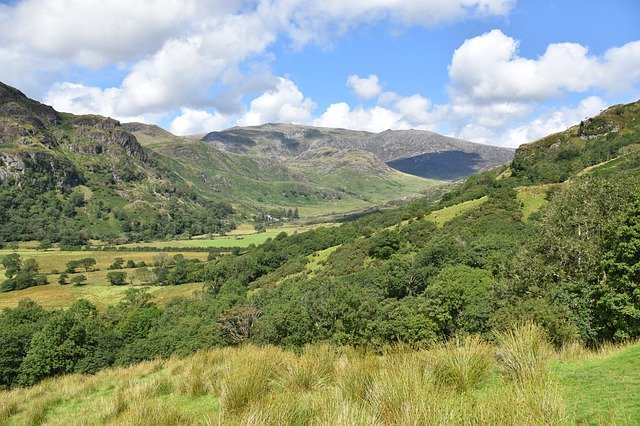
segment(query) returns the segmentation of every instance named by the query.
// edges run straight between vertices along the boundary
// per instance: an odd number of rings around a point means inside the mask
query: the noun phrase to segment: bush
[[[118,271],[115,271],[107,273],[107,279],[111,284],[112,285],[118,286],[125,285],[126,283],[127,273]]]

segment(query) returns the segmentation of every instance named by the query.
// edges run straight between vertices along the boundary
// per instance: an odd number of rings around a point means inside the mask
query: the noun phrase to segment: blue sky
[[[565,128],[613,104],[640,99],[640,4],[637,0],[583,1],[449,0],[328,0],[321,2],[309,0],[148,0],[133,2],[121,0],[21,0],[0,2],[0,80],[62,111],[105,114],[126,121],[154,122],[178,134],[200,133],[233,126],[281,122],[381,131],[387,129],[420,128],[493,145],[514,146]]]

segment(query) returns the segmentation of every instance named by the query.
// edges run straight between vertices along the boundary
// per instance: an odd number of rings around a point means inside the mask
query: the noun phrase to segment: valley
[[[2,197],[3,237],[0,304],[0,335],[7,344],[0,351],[2,415],[9,422],[61,421],[82,413],[98,422],[134,422],[142,416],[160,422],[220,421],[233,424],[253,421],[402,423],[472,419],[480,423],[516,419],[526,423],[596,422],[612,414],[612,405],[627,396],[609,394],[600,406],[591,395],[594,384],[614,380],[605,373],[628,360],[640,333],[634,315],[639,306],[635,291],[640,180],[640,102],[614,106],[581,124],[517,148],[511,161],[459,180],[438,180],[397,172],[382,159],[392,151],[366,151],[378,134],[270,125],[195,138],[178,137],[151,126],[57,113],[8,89],[8,107],[27,110],[4,118],[18,133],[3,132]],[[72,404],[63,403],[45,389],[57,380]],[[283,361],[264,372],[240,367],[278,358]],[[28,134],[25,120],[44,122],[47,113],[55,123]],[[418,403],[429,394],[446,403],[440,411]],[[509,356],[522,358],[532,369],[513,373]],[[359,150],[346,149],[333,138],[346,132]],[[638,418],[632,405],[626,403],[620,422]],[[412,133],[411,150],[421,146],[425,133]],[[101,408],[89,414],[85,409],[101,397]],[[125,384],[133,377],[145,377],[135,389]],[[22,399],[31,392],[42,392],[31,404]],[[413,168],[427,158],[414,152]]]

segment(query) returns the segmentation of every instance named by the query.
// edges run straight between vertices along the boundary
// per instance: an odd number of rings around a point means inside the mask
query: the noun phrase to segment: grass
[[[53,250],[41,251],[23,248],[17,251],[7,250],[0,250],[0,257],[12,253],[18,253],[22,259],[35,258],[39,265],[39,271],[47,275],[48,285],[32,287],[22,290],[0,293],[0,309],[7,308],[15,308],[22,299],[29,298],[46,308],[57,308],[70,306],[75,300],[86,299],[101,308],[118,303],[124,296],[130,285],[120,286],[112,286],[107,279],[108,269],[116,257],[122,258],[126,261],[130,259],[137,263],[143,261],[151,266],[155,257],[159,253],[151,252],[118,252],[96,251],[63,251]],[[85,272],[79,267],[78,273],[85,275],[87,279],[87,285],[78,287],[58,284],[59,274],[52,271],[65,271],[67,261],[80,259],[90,257],[96,259],[95,271]],[[155,286],[147,287],[157,303],[164,305],[174,298],[191,296],[195,291],[202,289],[202,284],[195,283],[176,286]],[[208,253],[200,252],[183,252],[184,258],[206,260]],[[5,280],[4,269],[0,265],[0,282]],[[122,270],[130,275],[135,269],[130,268]],[[179,252],[167,253],[171,256]]]
[[[553,361],[551,371],[565,390],[570,406],[575,407],[575,416],[578,422],[588,424],[640,424],[640,399],[637,394],[640,389],[640,345],[636,344],[627,348],[594,356],[589,354],[563,362]]]
[[[100,270],[106,270],[113,262],[115,258],[121,258],[125,261],[132,260],[137,263],[143,261],[149,266],[153,265],[154,257],[159,254],[155,252],[128,252],[106,251],[70,251],[48,250],[44,251],[24,249],[18,250],[0,250],[0,257],[13,253],[17,253],[24,260],[28,258],[34,258],[38,263],[40,272],[48,274],[55,270],[62,272],[66,269],[66,263],[72,260],[77,260],[90,257],[95,259],[96,263],[93,268]],[[181,253],[185,258],[207,260],[207,253],[201,252],[183,252]],[[0,275],[4,277],[4,269],[0,264]],[[180,253],[180,251],[166,253],[170,256]],[[78,271],[83,270],[79,267]]]
[[[546,198],[549,191],[554,185],[540,185],[538,186],[525,186],[516,188],[517,195],[517,199],[521,204],[521,209],[523,216],[523,221],[527,222],[532,215],[542,209],[548,202],[547,198]]]
[[[443,226],[447,222],[469,210],[474,208],[488,200],[487,195],[478,199],[466,201],[461,203],[432,212],[427,216],[427,220],[434,222],[438,226]]]
[[[352,425],[465,424],[570,424],[576,421],[573,413],[583,413],[579,419],[585,422],[607,417],[592,418],[593,409],[583,405],[603,406],[598,401],[582,400],[582,394],[594,392],[601,380],[626,380],[616,401],[637,410],[636,395],[640,347],[634,347],[606,358],[568,359],[553,355],[551,375],[535,375],[545,380],[515,379],[506,369],[505,364],[493,355],[500,348],[469,336],[424,352],[398,347],[376,354],[352,348],[321,345],[307,346],[299,354],[278,348],[248,346],[202,351],[188,357],[149,361],[131,367],[106,370],[92,376],[70,375],[47,380],[33,387],[0,392],[0,424],[47,423],[52,424],[89,424],[347,424]],[[515,346],[525,348],[533,332],[527,329],[511,333],[515,339],[524,339]],[[621,411],[621,406],[610,405],[603,408],[603,417],[611,410]],[[616,375],[608,370],[611,365],[617,366]],[[532,357],[525,350],[517,356]]]
[[[124,244],[123,247],[162,248],[166,247],[177,248],[187,248],[200,247],[204,249],[217,247],[226,248],[232,248],[234,247],[245,248],[251,245],[259,245],[263,243],[268,239],[272,239],[282,232],[289,234],[304,232],[322,226],[335,226],[331,223],[324,223],[320,225],[291,225],[268,229],[264,232],[256,233],[254,229],[245,225],[239,230],[237,230],[229,235],[211,238],[196,238],[188,240],[154,241],[156,242]],[[246,231],[246,233],[241,232]]]
[[[33,287],[22,290],[4,293],[0,293],[0,309],[17,307],[20,300],[28,298],[33,300],[45,308],[58,308],[67,307],[77,300],[85,298],[100,308],[116,304],[123,299],[125,293],[131,286],[91,285],[76,287],[69,285],[63,286],[56,283],[43,286]],[[189,297],[195,292],[202,289],[202,282],[175,286],[154,286],[146,287],[153,296],[156,303],[165,305],[173,299],[180,297]]]

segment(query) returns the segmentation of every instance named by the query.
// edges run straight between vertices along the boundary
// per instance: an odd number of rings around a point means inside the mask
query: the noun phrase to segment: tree
[[[435,306],[443,311],[441,322],[442,332],[447,336],[451,336],[460,331],[468,333],[485,333],[489,331],[488,322],[493,309],[491,295],[493,281],[490,273],[486,270],[472,268],[462,265],[444,267],[429,285],[423,295],[433,301]]]
[[[220,317],[218,321],[223,331],[226,335],[231,344],[238,344],[246,340],[251,337],[254,324],[260,315],[260,311],[255,306],[238,306],[225,311]]]
[[[136,263],[133,260],[129,259],[126,263],[126,268],[134,268],[136,267]]]
[[[58,283],[61,285],[65,285],[69,284],[69,279],[68,281],[69,275],[66,273],[61,273],[58,279]]]
[[[597,324],[597,330],[602,339],[625,340],[640,336],[640,199],[638,199],[624,215],[621,224],[614,224],[608,228],[605,239],[605,251],[603,256],[602,265],[604,272],[604,279],[600,281],[596,287],[595,312],[594,318]]]
[[[85,271],[87,272],[91,271],[96,264],[96,260],[93,258],[84,258],[79,261],[82,267],[84,267]]]
[[[124,265],[124,261],[122,258],[118,257],[119,258],[115,258],[112,264],[110,265],[108,269],[122,269],[123,265]]]
[[[118,286],[125,285],[126,283],[127,273],[125,272],[118,271],[115,271],[107,273],[107,279],[111,284],[112,285]]]
[[[34,273],[38,271],[39,267],[39,266],[36,260],[32,258],[29,258],[24,261],[21,269],[22,271]]]
[[[79,274],[80,275],[76,275],[71,278],[71,284],[74,286],[83,286],[87,284],[87,279],[85,275]]]
[[[145,285],[153,283],[156,279],[155,273],[146,267],[142,267],[132,272],[132,281],[135,280],[140,284],[144,284]]]
[[[22,266],[22,262],[19,255],[15,253],[10,253],[12,254],[5,255],[0,261],[6,270],[4,275],[8,278],[11,278],[20,271]]]
[[[65,272],[70,273],[76,273],[76,270],[80,265],[78,260],[73,260],[66,263],[66,268]]]

